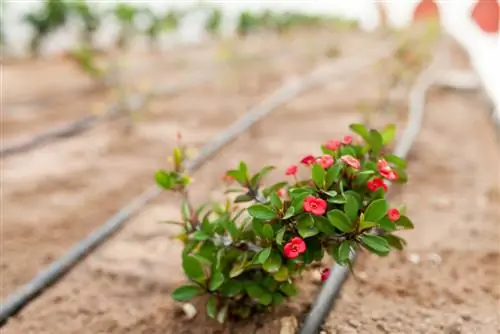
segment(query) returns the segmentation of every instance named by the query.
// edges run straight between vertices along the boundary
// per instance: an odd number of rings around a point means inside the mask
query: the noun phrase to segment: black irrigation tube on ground
[[[135,110],[146,104],[150,99],[161,96],[173,95],[180,92],[203,84],[211,80],[216,77],[215,70],[213,69],[205,73],[185,81],[178,84],[167,85],[152,92],[144,94],[135,94],[125,100],[125,106],[121,106],[120,104],[115,102],[108,107],[104,115],[94,115],[86,116],[81,118],[39,133],[6,147],[0,147],[0,157],[4,158],[8,156],[28,151],[55,141],[59,139],[65,138],[77,135],[89,130],[98,123],[112,118],[116,116],[122,108],[129,108]],[[289,54],[280,52],[277,56],[273,57],[278,59]],[[224,68],[225,63],[216,65],[219,68]]]
[[[188,163],[187,168],[191,172],[197,169],[212,157],[216,153],[238,136],[278,107],[288,102],[295,97],[321,84],[335,76],[358,71],[376,62],[393,54],[394,48],[390,49],[386,47],[375,52],[375,57],[362,57],[333,61],[324,66],[318,68],[303,78],[294,78],[286,83],[260,103],[253,107],[241,118],[224,129],[202,149],[199,155]],[[79,262],[121,228],[127,220],[141,208],[157,196],[161,192],[156,186],[152,186],[120,210],[102,225],[86,237],[78,242],[65,254],[46,268],[33,279],[10,296],[0,306],[0,325],[4,325],[9,317],[13,316],[44,290],[56,282]]]
[[[408,125],[396,147],[393,154],[401,157],[406,158],[421,129],[424,117],[426,99],[429,88],[436,86],[449,87],[458,90],[475,90],[481,87],[481,83],[476,76],[470,73],[458,73],[453,71],[446,73],[448,76],[442,77],[443,73],[437,73],[438,68],[445,59],[439,58],[435,58],[432,64],[419,75],[409,97],[409,116]],[[345,267],[334,265],[332,269],[329,277],[323,285],[298,334],[317,334],[329,313],[335,307],[335,302],[339,296],[342,288],[349,275],[349,269]],[[357,256],[356,252],[352,252],[349,258],[353,264]],[[493,116],[498,127],[498,116],[493,111]],[[391,186],[391,182],[386,182],[389,188]]]
[[[109,106],[104,114],[100,116],[96,115],[87,116],[67,123],[42,132],[19,142],[6,147],[1,147],[0,154],[1,158],[11,155],[24,152],[49,143],[58,139],[73,136],[85,132],[101,121],[112,118],[118,114],[122,107],[118,103],[114,103]],[[201,84],[207,81],[210,76],[206,76],[195,77],[195,78],[179,84],[169,85],[156,90],[151,93],[144,95],[137,94],[132,96],[125,101],[125,108],[138,108],[142,106],[152,98],[164,95],[173,95],[179,92]]]

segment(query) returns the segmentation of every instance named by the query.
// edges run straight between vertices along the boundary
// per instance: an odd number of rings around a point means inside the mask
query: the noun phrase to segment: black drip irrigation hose
[[[0,151],[0,156],[3,158],[12,155],[28,151],[35,148],[40,147],[56,140],[73,136],[80,134],[88,130],[101,121],[112,118],[118,114],[122,107],[117,103],[113,103],[107,109],[104,115],[100,116],[94,115],[84,117],[53,128],[35,135],[27,139],[6,147],[2,147]],[[151,98],[168,95],[173,95],[179,92],[204,83],[209,80],[209,76],[200,76],[182,83],[164,86],[148,94],[142,95],[133,95],[125,101],[125,108],[129,108],[133,110],[139,108],[148,102]]]
[[[407,157],[422,127],[425,111],[425,104],[429,88],[433,86],[439,86],[451,88],[458,90],[469,91],[481,88],[481,84],[476,75],[468,73],[459,73],[455,71],[447,72],[448,76],[443,77],[443,73],[437,72],[441,63],[445,62],[447,58],[438,55],[430,66],[421,73],[410,93],[409,100],[409,114],[408,125],[404,132],[393,153],[394,154],[403,158]],[[323,285],[298,334],[317,334],[329,313],[333,310],[336,301],[340,294],[342,288],[349,275],[349,268],[336,265],[331,268],[331,274]],[[499,124],[499,115],[493,109],[492,117],[498,127]],[[357,256],[357,252],[351,252],[349,259],[354,264]],[[387,186],[391,187],[391,182],[386,181]]]
[[[210,142],[202,148],[199,155],[187,164],[187,170],[193,172],[201,166],[215,154],[237,137],[278,107],[286,103],[298,95],[307,91],[329,80],[335,75],[339,75],[360,70],[392,54],[393,49],[385,47],[378,52],[374,58],[358,57],[351,59],[333,61],[325,66],[320,67],[303,78],[292,79],[286,83],[260,103],[249,110],[245,115],[222,131]],[[51,264],[33,279],[10,296],[0,306],[0,325],[3,326],[9,318],[18,312],[36,297],[66,274],[69,270],[121,228],[125,222],[160,193],[160,189],[155,186],[152,186],[131,202],[121,209],[102,225],[86,237],[78,242],[63,256]]]

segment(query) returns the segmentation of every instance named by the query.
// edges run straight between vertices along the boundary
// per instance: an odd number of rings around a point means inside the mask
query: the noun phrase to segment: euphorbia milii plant
[[[296,278],[315,263],[321,262],[325,255],[332,257],[337,264],[343,266],[349,265],[349,254],[356,250],[365,250],[380,256],[388,255],[393,249],[402,250],[406,242],[394,233],[400,230],[413,228],[413,224],[405,214],[404,208],[391,205],[386,197],[387,182],[406,183],[406,161],[386,151],[385,146],[395,135],[395,125],[388,125],[380,132],[360,124],[351,124],[350,129],[360,137],[347,135],[340,139],[328,138],[317,153],[309,152],[281,170],[284,181],[268,186],[263,186],[263,178],[276,168],[269,166],[252,175],[244,161],[235,169],[227,171],[223,178],[226,184],[238,184],[238,188],[228,188],[227,193],[236,193],[235,198],[224,203],[196,208],[188,200],[190,178],[186,175],[184,147],[177,147],[172,156],[173,170],[161,170],[156,173],[156,181],[162,188],[178,192],[182,195],[181,222],[173,222],[183,226],[179,238],[184,244],[182,266],[189,282],[172,292],[174,300],[185,301],[197,296],[207,296],[206,312],[221,323],[230,318],[245,318],[257,312],[269,310],[297,293]],[[330,271],[325,267],[321,272],[322,281],[327,279]],[[307,175],[303,180],[298,175]]]

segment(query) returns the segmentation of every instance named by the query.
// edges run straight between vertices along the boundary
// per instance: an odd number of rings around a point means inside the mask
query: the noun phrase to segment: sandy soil
[[[382,259],[362,254],[356,268],[359,280],[350,278],[337,305],[323,328],[328,333],[496,333],[499,328],[500,233],[498,226],[500,219],[499,152],[492,125],[485,112],[486,106],[476,94],[463,95],[447,92],[436,92],[431,96],[424,128],[410,157],[410,183],[405,189],[395,191],[395,201],[406,202],[417,227],[415,231],[403,233],[409,243],[408,251]],[[145,120],[134,137],[121,137],[113,125],[103,126],[83,136],[7,160],[3,168],[10,187],[4,196],[9,204],[6,208],[2,265],[7,278],[2,296],[31,277],[45,263],[62,252],[151,182],[153,170],[164,164],[164,148],[170,146],[175,131],[180,128],[189,144],[198,147],[279,81],[279,77],[291,69],[302,71],[310,66],[295,60],[259,74],[252,68],[241,74],[245,84],[238,89],[227,85],[204,87],[169,101],[158,101],[152,119]],[[163,194],[129,222],[125,229],[88,258],[58,284],[32,303],[2,329],[6,334],[21,333],[225,333],[224,329],[199,314],[194,321],[185,321],[179,313],[179,305],[171,301],[169,294],[183,279],[179,261],[180,244],[168,238],[176,231],[158,221],[177,217],[178,199]],[[196,200],[219,199],[221,173],[243,159],[256,168],[265,163],[280,166],[270,179],[279,179],[285,167],[329,138],[343,135],[348,124],[365,117],[358,107],[361,101],[373,106],[379,103],[377,72],[373,70],[330,83],[293,101],[270,116],[231,145],[194,175]],[[281,316],[293,315],[302,318],[319,286],[312,273],[303,279],[301,296],[270,315],[237,325],[233,332],[270,334],[279,332]],[[404,125],[406,108],[403,95],[393,112],[374,115],[374,124],[393,122]],[[368,42],[351,36],[349,46]],[[168,109],[168,115],[159,113]]]

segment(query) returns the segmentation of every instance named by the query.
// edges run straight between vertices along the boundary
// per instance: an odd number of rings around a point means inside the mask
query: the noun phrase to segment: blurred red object
[[[487,33],[499,33],[500,16],[499,18],[500,4],[495,0],[477,0],[477,1],[472,11],[471,16],[472,20],[478,25],[480,29]]]
[[[413,16],[413,22],[414,22],[422,20],[433,19],[435,18],[439,19],[439,11],[437,5],[434,0],[421,0],[420,2],[415,9]]]

